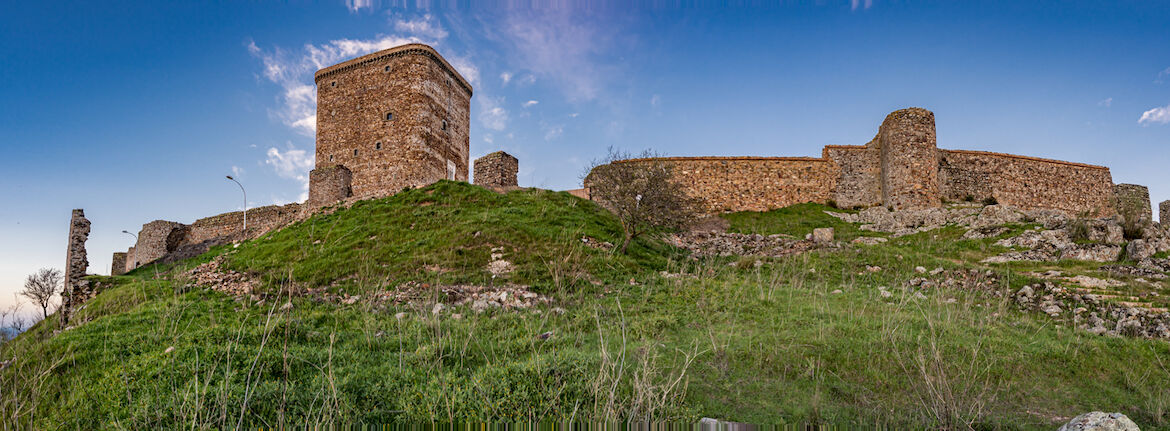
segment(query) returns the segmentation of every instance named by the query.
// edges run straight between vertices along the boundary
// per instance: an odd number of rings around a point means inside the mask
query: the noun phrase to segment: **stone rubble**
[[[1098,411],[1094,411],[1077,416],[1059,428],[1058,431],[1140,431],[1139,427],[1125,415],[1121,413],[1106,413]]]
[[[775,234],[771,235],[729,233],[713,232],[687,232],[674,234],[666,237],[666,242],[677,247],[686,249],[692,252],[692,257],[721,256],[754,256],[779,257],[797,254],[820,248],[835,248],[839,247],[835,242],[819,243],[812,240],[798,240],[786,235]]]

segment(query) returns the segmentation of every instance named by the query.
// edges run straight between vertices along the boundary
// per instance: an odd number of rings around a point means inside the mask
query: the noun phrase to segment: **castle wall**
[[[80,304],[87,295],[87,284],[84,279],[88,265],[87,254],[85,244],[91,230],[91,222],[85,217],[83,209],[73,209],[71,216],[67,240],[66,263],[64,274],[64,283],[60,310],[62,323],[68,322],[74,307]]]
[[[840,208],[866,207],[880,205],[882,201],[881,186],[881,159],[880,150],[872,147],[862,146],[826,146],[823,151],[823,158],[830,160],[839,167],[838,172],[837,185],[832,198]]]
[[[502,151],[497,151],[484,156],[476,160],[474,164],[474,180],[475,184],[489,187],[516,187],[518,184],[517,176],[518,172],[518,160],[514,157]]]
[[[1170,226],[1170,200],[1160,202],[1159,207],[1159,218],[1158,222],[1164,226]]]
[[[879,128],[878,134],[869,146],[880,150],[882,203],[892,209],[918,209],[942,206],[939,188],[937,151],[934,114],[927,110],[919,108],[909,108],[896,111],[888,115]]]
[[[830,161],[818,158],[720,157],[696,157],[687,158],[633,159],[617,163],[646,163],[654,161],[664,161],[671,164],[674,180],[691,196],[700,199],[708,211],[764,211],[807,202],[825,202],[832,199],[839,175],[838,168]]]
[[[246,235],[242,235],[243,225],[243,213],[239,211],[221,214],[197,220],[186,228],[186,232],[178,245],[195,244],[222,236],[239,235],[243,238],[252,238],[257,237],[273,229],[295,221],[299,216],[302,205],[293,203],[281,206],[275,205],[253,208],[248,209],[247,214],[248,231]],[[144,259],[143,264],[148,263]]]
[[[160,220],[155,220],[144,225],[139,233],[135,247],[136,258],[141,266],[158,259],[178,247],[187,233],[185,225],[175,222]]]
[[[1023,208],[1041,208],[1061,210],[1071,215],[1077,215],[1087,212],[1096,216],[1107,216],[1115,213],[1112,207],[1112,179],[1109,170],[1104,167],[1014,155],[984,152],[953,150],[941,150],[938,165],[939,178],[943,198],[949,201],[975,200],[979,202],[993,197],[998,203]]]
[[[132,246],[128,248],[126,254],[126,258],[124,272],[128,272],[140,266],[140,261],[137,260],[136,247]]]
[[[469,166],[469,142],[471,86],[432,49],[423,45],[410,44],[375,53],[323,69],[314,76],[318,90],[316,160],[318,166],[342,164],[352,171],[352,195],[362,199],[392,195],[407,187],[419,187],[444,179],[467,181]]]

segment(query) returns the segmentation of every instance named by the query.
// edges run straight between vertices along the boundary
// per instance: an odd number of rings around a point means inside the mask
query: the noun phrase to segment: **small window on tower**
[[[446,120],[443,120],[442,123],[442,130],[445,131],[448,129],[448,124]]]
[[[375,147],[376,150],[381,150],[382,148],[382,144],[379,140],[379,142],[376,142]]]
[[[334,156],[332,155],[329,156],[329,161],[332,162],[334,161]]]
[[[358,149],[354,149],[353,152],[353,154],[355,157],[358,156]]]
[[[384,72],[390,72],[391,70],[391,66],[387,65],[384,68]]]
[[[387,112],[384,117],[384,120],[387,121],[391,121],[395,118],[394,117],[392,112]]]
[[[337,86],[337,82],[336,81],[332,81],[331,83],[331,87],[335,87]]]

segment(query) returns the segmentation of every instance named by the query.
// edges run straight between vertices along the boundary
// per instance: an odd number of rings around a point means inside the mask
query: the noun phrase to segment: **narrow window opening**
[[[390,72],[391,70],[391,66],[388,65],[384,67],[384,72]]]
[[[375,147],[376,150],[381,150],[382,148],[382,144],[379,140],[379,142],[376,142]]]
[[[353,154],[355,157],[358,156],[358,149],[354,149],[353,152]]]
[[[388,121],[392,121],[394,118],[393,113],[389,112],[387,112],[384,117],[385,120]]]
[[[336,81],[332,81],[331,83],[331,87],[335,87],[337,86],[337,82]]]
[[[443,119],[441,128],[444,132],[445,131],[448,129],[448,123],[445,119],[444,121]]]
[[[334,161],[334,156],[332,155],[329,156],[329,161],[332,162]]]

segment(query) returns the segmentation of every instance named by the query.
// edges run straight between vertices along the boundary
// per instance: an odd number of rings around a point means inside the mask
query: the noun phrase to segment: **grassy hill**
[[[188,262],[140,268],[127,276],[94,278],[110,286],[76,315],[77,326],[60,332],[55,315],[0,348],[0,360],[16,359],[0,373],[0,420],[12,427],[91,429],[267,426],[327,421],[340,423],[613,420],[695,421],[702,416],[756,423],[965,428],[1050,429],[1077,414],[1093,410],[1122,411],[1148,430],[1170,427],[1170,350],[1164,341],[1096,336],[1044,315],[1018,311],[1009,298],[965,288],[904,289],[917,267],[991,271],[997,288],[1016,289],[1032,280],[1011,265],[988,268],[973,262],[1001,251],[993,239],[964,240],[959,227],[894,238],[881,245],[817,251],[783,258],[724,257],[694,260],[655,239],[638,240],[627,255],[614,254],[602,244],[620,240],[620,226],[594,203],[560,193],[530,190],[498,194],[462,183],[442,182],[428,187],[341,208],[234,247],[221,247]],[[405,286],[437,289],[451,285],[524,285],[552,301],[525,309],[475,311],[467,304],[432,312],[440,294],[403,303],[374,300]],[[834,225],[848,237],[860,235],[856,228],[822,214],[823,206],[805,205],[771,212],[727,215],[733,232],[804,234],[816,224]],[[257,281],[258,298],[236,297],[197,285],[186,272],[214,258]],[[492,273],[493,260],[508,260],[510,271]]]

